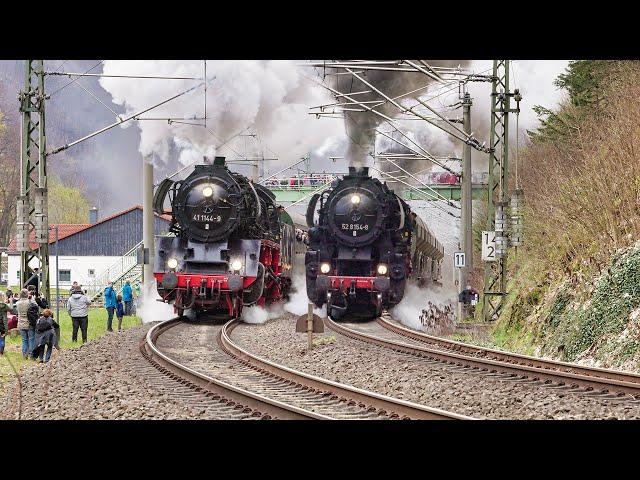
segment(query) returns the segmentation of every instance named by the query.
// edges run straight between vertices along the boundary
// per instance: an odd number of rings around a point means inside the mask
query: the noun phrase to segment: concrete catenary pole
[[[471,154],[471,144],[465,143],[463,147],[462,179],[461,186],[461,246],[462,250],[465,254],[465,267],[460,269],[460,280],[459,291],[463,291],[467,287],[469,279],[469,275],[473,267],[473,251],[472,222],[472,187]],[[465,133],[471,134],[471,111],[472,101],[469,93],[465,93],[462,103],[463,109],[463,129]],[[459,318],[463,319],[467,317],[467,309],[462,305],[459,312]]]
[[[151,156],[146,156],[143,161],[143,243],[144,251],[149,253],[143,266],[143,281],[146,288],[153,284],[153,262],[155,250],[154,245],[154,224],[153,201],[153,165]]]

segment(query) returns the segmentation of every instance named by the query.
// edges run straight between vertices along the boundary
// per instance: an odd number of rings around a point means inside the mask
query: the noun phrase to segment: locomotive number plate
[[[341,229],[344,230],[359,230],[368,231],[369,229],[369,225],[367,224],[363,225],[357,224],[352,224],[342,223],[341,225]]]
[[[194,214],[193,217],[193,221],[200,222],[220,222],[221,220],[221,216],[219,215],[210,215],[198,214]]]

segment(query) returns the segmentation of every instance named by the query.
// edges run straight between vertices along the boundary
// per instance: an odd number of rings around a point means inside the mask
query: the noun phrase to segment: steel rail
[[[387,415],[393,418],[397,417],[409,419],[473,419],[466,416],[390,397],[348,385],[339,383],[303,372],[281,365],[249,352],[232,341],[230,335],[234,328],[239,324],[239,320],[231,320],[221,329],[220,340],[222,346],[228,353],[249,364],[277,376],[316,390],[328,392],[334,395],[355,401],[364,406],[370,406],[379,410],[381,414]]]
[[[640,375],[633,373],[610,369],[584,366],[572,363],[546,359],[494,349],[482,347],[430,335],[416,331],[392,322],[383,316],[377,319],[378,323],[386,329],[405,337],[427,344],[437,345],[458,352],[486,358],[490,358],[516,364],[540,368],[547,370],[556,370],[571,374],[579,374],[584,376],[627,383],[637,383],[640,394]]]
[[[476,371],[505,374],[523,379],[528,378],[534,381],[542,381],[548,384],[555,382],[561,386],[582,387],[589,393],[596,389],[600,390],[603,395],[613,391],[620,395],[627,394],[631,395],[635,398],[640,398],[640,382],[617,378],[607,378],[584,374],[584,370],[579,373],[570,371],[554,370],[549,366],[540,366],[533,364],[523,364],[490,358],[484,358],[447,349],[441,349],[420,345],[412,345],[357,331],[335,322],[328,318],[324,320],[328,328],[345,336],[396,351],[443,362],[450,365],[465,366],[469,367]]]
[[[181,323],[180,319],[176,318],[161,323],[152,327],[147,333],[143,346],[147,357],[198,387],[211,392],[224,398],[266,415],[266,418],[291,419],[330,419],[330,417],[287,404],[246,390],[196,371],[184,365],[162,353],[156,344],[158,337],[167,330]]]

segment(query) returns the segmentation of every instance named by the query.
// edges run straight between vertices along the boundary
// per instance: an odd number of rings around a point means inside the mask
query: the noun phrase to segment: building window
[[[88,276],[93,277],[95,276],[95,270],[93,269],[88,269]]]
[[[62,282],[70,282],[71,280],[71,270],[59,270],[59,281]]]

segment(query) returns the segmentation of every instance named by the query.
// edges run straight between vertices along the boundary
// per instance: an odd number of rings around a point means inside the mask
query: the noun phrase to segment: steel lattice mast
[[[485,262],[483,309],[483,319],[489,321],[499,317],[502,306],[503,299],[506,294],[507,240],[505,217],[509,199],[508,194],[508,149],[509,127],[509,113],[517,113],[519,109],[511,109],[511,97],[518,94],[509,91],[509,60],[494,60],[493,67],[491,101],[490,146],[489,161],[489,179],[487,205],[487,231],[496,231],[496,262]]]
[[[20,195],[17,202],[17,250],[21,253],[20,276],[21,287],[24,287],[33,274],[30,264],[35,257],[41,273],[39,280],[39,291],[43,293],[50,303],[48,235],[48,197],[47,182],[45,117],[44,64],[43,60],[26,60],[24,89],[19,94],[22,121],[21,130],[21,176]],[[34,229],[37,246],[33,248],[29,241],[29,233]]]

